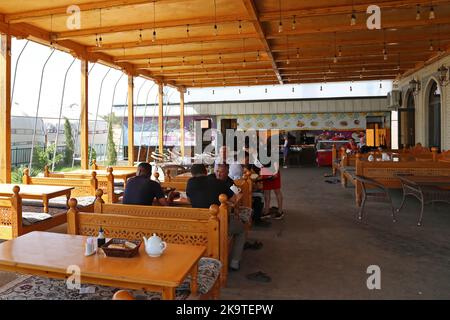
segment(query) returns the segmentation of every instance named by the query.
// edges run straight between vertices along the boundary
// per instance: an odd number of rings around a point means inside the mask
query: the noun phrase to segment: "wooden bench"
[[[98,188],[102,189],[103,193],[107,195],[107,203],[116,203],[120,201],[120,197],[122,197],[124,193],[124,190],[116,190],[114,176],[112,167],[107,167],[105,170],[107,171],[107,175],[95,175],[98,182]],[[63,172],[51,172],[48,170],[48,166],[44,166],[44,177],[69,179],[78,178],[82,179],[86,179],[91,177],[91,175],[83,174],[70,174],[70,176],[65,176]]]
[[[71,177],[31,177],[29,174],[29,168],[24,169],[23,184],[36,185],[66,186],[74,187],[71,193],[71,196],[82,200],[79,207],[81,211],[92,211],[95,199],[96,191],[98,188],[98,183],[96,171],[92,172],[91,177],[79,177],[75,178]],[[54,199],[50,200],[50,206],[64,207],[66,203],[67,199],[57,199],[59,200]]]
[[[52,217],[41,221],[31,221],[36,219],[33,217],[38,217],[46,214],[30,212],[22,212],[22,200],[20,194],[20,187],[16,185],[13,189],[13,195],[10,197],[0,197],[0,239],[8,240],[33,231],[44,231],[65,223],[67,217],[65,212],[53,215]]]
[[[358,154],[357,156],[356,169],[356,175],[371,178],[385,186],[387,188],[401,188],[401,183],[396,174],[410,174],[422,176],[435,176],[450,175],[450,163],[446,162],[432,161],[375,161],[371,162],[361,159],[362,155]],[[356,203],[360,207],[362,198],[362,187],[360,183],[356,183],[355,193]]]
[[[97,192],[93,212],[102,214],[106,213],[146,217],[173,218],[201,220],[208,220],[210,217],[210,211],[206,209],[190,208],[186,207],[154,206],[129,205],[117,204],[105,204],[102,198],[103,192],[99,189]],[[228,199],[226,195],[221,195],[219,198],[220,203],[218,216],[219,222],[220,242],[219,259],[222,263],[221,282],[224,286],[226,284],[228,271],[228,254],[229,250],[228,245],[228,211],[229,213]]]
[[[95,212],[87,213],[80,213],[77,208],[76,199],[70,199],[69,204],[70,208],[67,214],[68,220],[68,233],[76,235],[97,236],[100,227],[104,228],[106,237],[133,240],[142,240],[143,235],[148,237],[155,233],[168,243],[201,245],[207,248],[205,257],[213,258],[222,261],[222,269],[211,293],[212,297],[218,297],[221,282],[224,281],[222,273],[226,264],[227,259],[223,258],[222,244],[223,240],[220,233],[227,224],[226,213],[226,208],[213,205],[208,209],[191,209],[167,207],[137,206],[132,205],[106,204],[101,201],[96,201]]]

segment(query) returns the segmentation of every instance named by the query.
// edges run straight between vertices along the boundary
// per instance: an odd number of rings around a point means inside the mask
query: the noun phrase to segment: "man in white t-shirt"
[[[234,180],[239,179],[243,176],[243,166],[232,156],[228,153],[228,149],[226,146],[222,146],[219,150],[219,155],[216,159],[215,162],[214,172],[217,172],[219,163],[220,164],[228,164],[229,166],[229,177]]]

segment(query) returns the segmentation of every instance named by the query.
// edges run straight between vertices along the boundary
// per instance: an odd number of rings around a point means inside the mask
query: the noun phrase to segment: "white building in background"
[[[13,108],[11,120],[11,138],[12,160],[12,165],[15,166],[27,164],[30,159],[33,138],[34,136],[34,145],[42,148],[51,144],[55,143],[58,124],[58,119],[52,118],[36,118],[25,113],[24,111]],[[106,148],[108,130],[108,126],[106,121],[99,117],[96,124],[94,120],[89,120],[89,144],[95,148],[98,158],[101,159],[104,155]],[[72,133],[75,143],[75,157],[79,157],[80,125],[79,117],[77,118],[69,118],[72,129]],[[64,127],[65,119],[63,118],[60,123],[58,138],[58,148],[63,149],[66,145],[65,140]],[[95,115],[89,114],[90,119],[95,119]],[[34,135],[34,129],[36,125],[36,132]]]

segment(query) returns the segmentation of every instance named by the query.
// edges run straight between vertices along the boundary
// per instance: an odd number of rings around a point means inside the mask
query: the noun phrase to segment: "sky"
[[[70,119],[80,119],[80,75],[81,69],[80,62],[67,53],[56,51],[50,56],[53,49],[30,41],[13,39],[12,44],[12,80],[13,84],[12,111],[13,115],[24,115],[35,116],[38,109],[38,117],[57,118],[61,115]],[[363,81],[361,82],[304,84],[292,86],[288,85],[240,87],[196,88],[188,89],[184,102],[258,100],[326,98],[339,97],[384,96],[392,89],[392,81]],[[109,114],[113,104],[127,104],[127,78],[121,71],[98,64],[91,64],[89,78],[89,106],[90,120]],[[139,77],[135,79],[135,104],[142,104],[153,104],[157,102],[157,86],[151,81]],[[165,87],[166,103],[179,103],[179,93],[173,88]],[[66,72],[67,72],[66,85],[63,96],[63,89]],[[42,70],[44,71],[41,83]]]

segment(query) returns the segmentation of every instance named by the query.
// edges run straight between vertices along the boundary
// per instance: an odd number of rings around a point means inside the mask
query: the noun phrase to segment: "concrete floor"
[[[325,184],[323,175],[331,171],[327,168],[289,168],[282,171],[282,180],[286,214],[284,220],[272,221],[273,225],[267,229],[254,229],[249,237],[262,241],[264,245],[260,251],[245,251],[240,272],[230,273],[228,287],[222,290],[221,299],[450,299],[450,205],[438,204],[426,208],[422,227],[416,227],[419,212],[418,201],[411,198],[398,216],[398,223],[391,222],[389,206],[381,203],[368,202],[365,219],[359,223],[355,218],[357,211],[354,201],[354,189],[343,189],[340,184]],[[368,290],[366,283],[369,276],[366,272],[369,265],[378,265],[381,270],[381,290]],[[272,283],[249,282],[244,275],[261,270],[272,277]],[[394,205],[398,207],[401,200],[401,191],[393,191]]]
[[[249,233],[250,238],[262,241],[265,245],[259,251],[245,250],[240,272],[229,272],[228,286],[222,289],[221,299],[450,299],[450,206],[437,204],[426,208],[423,227],[416,227],[419,210],[416,200],[410,199],[398,217],[398,222],[392,222],[387,204],[368,202],[365,219],[361,222],[355,219],[357,209],[354,204],[354,188],[343,189],[340,184],[325,184],[323,175],[330,172],[330,168],[283,168],[282,179],[286,214],[284,220],[272,221],[272,226],[266,229],[255,228]],[[368,290],[366,283],[368,277],[367,268],[371,265],[378,265],[381,269],[381,290]],[[261,270],[271,276],[273,282],[263,283],[247,280],[245,275]],[[0,287],[14,279],[16,275],[0,272]],[[395,206],[399,205],[401,198],[400,191],[393,192]],[[52,231],[64,232],[63,226]]]

